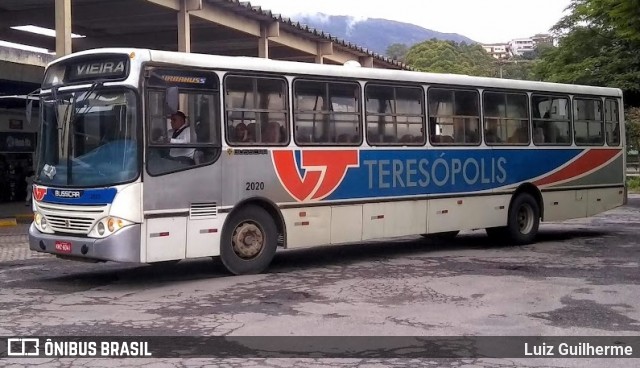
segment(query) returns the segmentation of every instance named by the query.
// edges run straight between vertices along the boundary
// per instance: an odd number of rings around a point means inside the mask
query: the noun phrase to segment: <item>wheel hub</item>
[[[522,234],[527,234],[532,231],[534,222],[534,213],[532,208],[527,204],[523,204],[520,208],[518,212],[517,219],[519,229]]]
[[[262,250],[264,246],[264,236],[262,231],[255,223],[245,222],[237,226],[234,232],[232,242],[233,240],[233,250],[240,258],[249,259],[256,257]]]

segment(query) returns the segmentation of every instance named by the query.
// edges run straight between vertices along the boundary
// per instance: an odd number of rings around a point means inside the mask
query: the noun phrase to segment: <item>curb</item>
[[[22,224],[28,224],[34,221],[34,215],[32,214],[22,214],[20,215],[16,215],[15,218],[16,222]]]
[[[16,218],[2,218],[4,219],[0,219],[0,228],[7,227],[12,227],[17,226],[17,222]]]

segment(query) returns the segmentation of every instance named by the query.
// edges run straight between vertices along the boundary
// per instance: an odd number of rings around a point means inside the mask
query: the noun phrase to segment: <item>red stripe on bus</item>
[[[559,171],[554,173],[535,182],[534,184],[538,186],[546,185],[569,179],[592,170],[601,166],[621,152],[620,149],[592,149]]]

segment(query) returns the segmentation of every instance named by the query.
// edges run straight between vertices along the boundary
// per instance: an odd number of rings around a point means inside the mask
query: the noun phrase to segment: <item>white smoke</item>
[[[365,21],[369,18],[362,16],[354,17],[349,15],[348,19],[347,28],[347,35],[351,35],[351,33],[353,29],[359,22]]]
[[[298,13],[292,16],[292,19],[308,19],[316,23],[329,23],[331,15],[323,13],[304,13]],[[365,21],[369,18],[365,16],[347,16],[347,23],[346,34],[350,35],[354,27],[360,22]]]

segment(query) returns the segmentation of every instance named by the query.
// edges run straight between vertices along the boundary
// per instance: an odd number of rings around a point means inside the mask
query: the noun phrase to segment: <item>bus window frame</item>
[[[606,146],[611,147],[622,147],[622,131],[620,115],[621,110],[620,109],[620,105],[619,100],[620,99],[606,96],[603,96],[604,102],[603,109],[605,129],[605,142]],[[618,137],[618,145],[611,145],[609,142],[609,133],[607,129],[607,124],[613,122],[607,122],[606,118],[606,104],[608,100],[615,102],[617,111],[616,118]]]
[[[528,90],[496,89],[490,88],[483,88],[481,96],[481,111],[482,119],[481,123],[482,135],[482,142],[489,147],[523,147],[530,146],[533,140],[532,138],[533,134],[532,114],[531,97],[532,92]],[[526,116],[528,129],[527,131],[528,135],[526,143],[511,143],[507,141],[498,143],[494,142],[486,142],[486,122],[487,116],[485,112],[485,93],[504,94],[505,99],[507,95],[522,95],[526,96],[527,109]],[[488,117],[491,119],[511,120],[522,121],[525,119],[511,119],[506,116],[502,117]],[[506,100],[505,102],[505,116],[506,114]]]
[[[575,141],[573,132],[575,130],[573,122],[573,107],[572,96],[568,94],[552,93],[548,93],[536,91],[531,91],[530,95],[531,119],[532,136],[533,138],[533,127],[534,121],[543,121],[547,122],[552,121],[558,121],[565,122],[565,120],[553,120],[551,119],[545,120],[541,118],[533,118],[533,100],[534,96],[539,97],[552,98],[563,98],[567,100],[571,106],[568,110],[568,114],[569,130],[571,134],[569,134],[570,142],[562,143],[537,143],[532,139],[533,145],[539,147],[563,147],[574,146]]]
[[[147,87],[146,84],[143,88],[144,99],[144,131],[145,169],[145,173],[152,177],[158,177],[174,173],[181,172],[212,165],[218,161],[222,152],[222,141],[220,135],[220,123],[214,124],[218,138],[217,142],[207,143],[198,143],[182,144],[178,145],[169,143],[159,144],[151,142],[151,127],[150,114],[147,113],[149,105],[149,93],[154,91],[163,93],[166,91],[159,87]],[[149,160],[148,160],[150,149],[170,149],[173,148],[192,148],[196,149],[200,148],[211,149],[215,152],[211,161],[201,164],[197,164],[173,170],[165,171],[161,173],[151,173],[149,170]],[[181,88],[178,93],[193,94],[207,94],[205,92],[215,97],[215,93],[220,93],[220,89],[214,90]],[[213,100],[221,103],[219,96]],[[215,119],[219,119],[218,115]]]
[[[337,78],[331,81],[328,77],[311,75],[295,76],[291,83],[291,124],[293,139],[296,146],[301,147],[360,147],[364,141],[364,135],[363,130],[365,125],[363,121],[364,117],[364,89],[362,84],[359,79],[353,78]],[[315,142],[299,142],[297,138],[296,126],[297,104],[296,91],[295,89],[298,81],[303,82],[314,82],[328,84],[332,83],[337,84],[352,84],[358,86],[358,92],[359,100],[357,104],[359,110],[357,114],[353,113],[359,117],[358,122],[358,142],[348,142],[340,144],[337,142],[319,143]],[[307,113],[314,114],[309,112],[300,112]]]
[[[242,71],[232,70],[227,72],[220,78],[221,104],[221,112],[223,116],[224,141],[228,146],[240,149],[250,147],[284,147],[289,146],[291,142],[292,124],[291,94],[291,89],[287,78],[287,74],[255,73],[242,73]],[[229,134],[230,134],[227,109],[227,94],[226,81],[228,77],[255,78],[278,80],[284,81],[284,91],[285,109],[283,110],[285,115],[284,127],[286,128],[286,141],[269,144],[265,144],[261,142],[250,142],[243,144],[229,140]]]
[[[483,107],[481,95],[482,95],[480,87],[457,85],[441,84],[426,84],[425,101],[426,119],[427,141],[431,147],[478,147],[483,144],[482,119],[483,119],[482,112]],[[478,100],[478,133],[480,137],[479,141],[476,143],[459,143],[455,142],[451,143],[441,142],[433,142],[432,137],[430,123],[431,116],[429,94],[432,89],[446,89],[452,91],[463,91],[476,93]]]
[[[424,147],[427,143],[429,139],[427,134],[428,110],[426,105],[427,101],[426,97],[427,93],[424,86],[420,84],[404,84],[400,82],[393,83],[392,81],[387,81],[369,80],[364,83],[362,90],[362,112],[363,116],[362,121],[363,126],[362,133],[367,144],[372,147],[382,146],[383,147],[401,147],[405,146],[412,147]],[[421,94],[421,112],[422,122],[421,126],[422,132],[422,141],[413,143],[399,142],[370,142],[369,137],[368,128],[367,96],[366,91],[370,84],[377,87],[390,87],[395,89],[399,88],[416,89],[420,90]],[[411,115],[397,114],[392,115],[387,114],[386,116],[401,116],[414,117],[417,115]],[[374,116],[379,116],[383,114],[379,114]],[[395,122],[396,126],[399,123]]]
[[[573,131],[573,142],[576,147],[601,147],[606,146],[606,127],[604,107],[604,100],[608,97],[601,95],[589,95],[573,94],[571,100],[571,107]],[[601,116],[602,139],[602,143],[578,143],[576,139],[576,131],[575,124],[577,115],[576,115],[574,110],[576,106],[575,105],[575,100],[587,100],[600,101],[602,105],[601,106],[600,116]],[[585,122],[592,123],[592,121],[587,121]],[[582,123],[586,121],[581,120]]]

